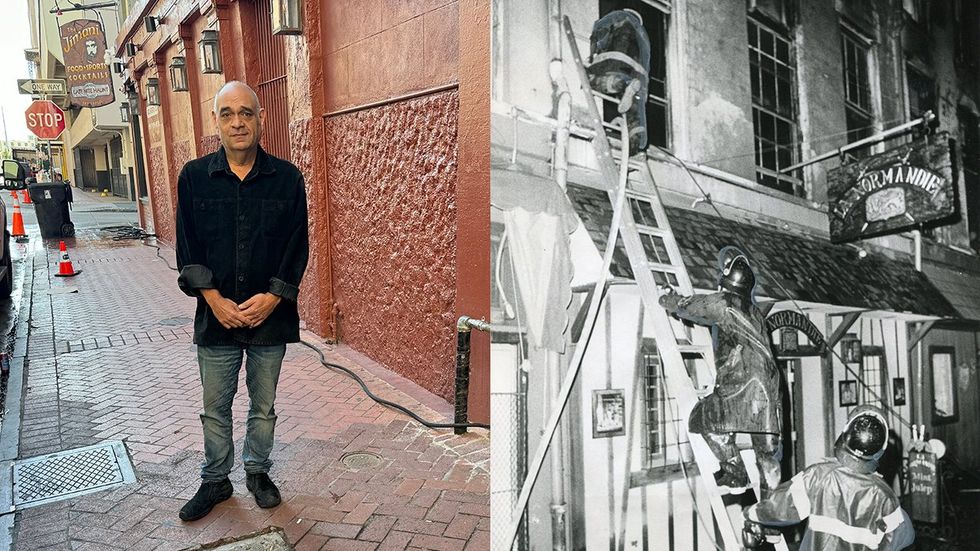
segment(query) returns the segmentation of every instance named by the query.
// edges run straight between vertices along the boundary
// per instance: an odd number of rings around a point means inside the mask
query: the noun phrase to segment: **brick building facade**
[[[267,114],[262,144],[270,153],[294,162],[305,175],[310,215],[311,259],[300,294],[300,311],[307,328],[326,338],[337,339],[451,402],[453,393],[455,321],[460,315],[488,316],[489,226],[488,87],[489,5],[485,2],[314,1],[305,1],[303,34],[292,36],[272,35],[269,0],[143,0],[129,3],[115,46],[117,56],[125,59],[127,83],[140,110],[133,125],[140,127],[149,193],[140,208],[140,222],[168,243],[173,243],[177,175],[185,162],[215,150],[220,144],[210,113],[215,94],[227,80],[242,80],[255,89]],[[475,420],[488,420],[489,338],[473,335],[470,417]],[[204,74],[199,44],[206,31],[218,31],[221,72]],[[169,71],[175,57],[185,60],[187,90],[176,90]],[[152,33],[144,23],[145,16],[158,17],[158,27]]]

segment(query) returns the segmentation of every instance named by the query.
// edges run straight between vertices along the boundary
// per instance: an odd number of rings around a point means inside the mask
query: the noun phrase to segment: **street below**
[[[271,475],[283,493],[281,506],[261,510],[245,487],[240,453],[248,402],[242,383],[233,406],[237,461],[231,476],[236,494],[198,522],[180,522],[176,512],[198,487],[204,445],[200,422],[201,393],[192,324],[195,301],[178,291],[173,250],[153,240],[127,239],[118,228],[136,222],[136,204],[76,191],[72,214],[77,236],[65,240],[77,277],[58,279],[59,239],[41,240],[32,205],[21,205],[29,240],[12,243],[14,259],[14,294],[0,305],[0,327],[12,359],[0,445],[0,463],[15,475],[0,478],[0,524],[13,525],[11,541],[0,541],[0,550],[177,550],[278,526],[296,549],[433,549],[484,550],[489,548],[489,437],[484,430],[456,436],[449,430],[432,430],[370,400],[353,380],[322,365],[316,352],[298,344],[288,346],[278,390],[276,440]],[[379,396],[405,405],[427,419],[445,421],[453,416],[448,403],[345,346],[324,344],[313,334],[302,330],[303,340],[315,345],[331,361],[355,370]],[[45,496],[43,485],[29,476],[32,462],[58,457],[60,468],[80,478],[102,476],[64,452],[118,442],[120,473],[131,463],[134,481],[107,476],[100,491],[80,490],[66,498]],[[10,217],[13,201],[4,197]]]

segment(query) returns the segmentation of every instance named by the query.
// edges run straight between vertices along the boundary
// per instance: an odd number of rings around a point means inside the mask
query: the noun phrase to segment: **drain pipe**
[[[549,0],[549,50],[550,55],[549,74],[554,87],[557,124],[554,144],[553,167],[555,181],[563,193],[566,189],[568,170],[568,145],[570,137],[571,113],[571,94],[563,71],[562,46],[562,17],[560,0]],[[569,436],[567,423],[561,423],[555,436],[550,456],[551,499],[550,510],[551,515],[552,551],[566,551],[568,538],[565,468],[565,448]],[[547,377],[544,417],[549,417],[553,410],[560,407],[555,403],[559,398],[562,383],[563,363],[559,354],[552,350],[545,350]]]
[[[458,424],[466,424],[468,416],[468,395],[470,375],[470,338],[471,328],[490,333],[491,327],[488,322],[471,318],[467,316],[461,316],[457,323],[457,341],[456,364],[455,393],[455,413],[454,422]],[[468,429],[464,426],[458,426],[454,428],[454,434],[464,434]]]

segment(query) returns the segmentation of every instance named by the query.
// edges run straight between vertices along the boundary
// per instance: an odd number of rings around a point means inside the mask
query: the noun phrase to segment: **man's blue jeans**
[[[274,432],[277,417],[274,407],[277,385],[286,348],[284,345],[236,345],[198,346],[198,359],[203,389],[204,409],[201,415],[205,445],[205,461],[202,465],[202,480],[218,481],[227,477],[234,463],[232,405],[237,389],[243,354],[245,354],[246,380],[250,403],[242,455],[246,473],[268,473],[272,464],[269,457],[273,446]]]

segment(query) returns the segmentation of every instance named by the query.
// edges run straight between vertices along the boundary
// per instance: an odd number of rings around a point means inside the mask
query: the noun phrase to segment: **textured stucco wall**
[[[164,241],[171,244],[175,243],[174,212],[169,199],[170,195],[169,184],[167,180],[165,167],[167,163],[162,144],[151,147],[150,154],[151,177],[149,183],[154,212],[154,219],[155,233]]]
[[[452,400],[453,376],[456,272],[455,255],[458,93],[454,90],[326,119],[325,136],[333,244],[333,271],[339,316],[339,337],[349,345],[444,398]]]
[[[323,143],[323,124],[321,118],[293,121],[289,127],[292,161],[304,175],[307,195],[310,242],[310,259],[301,287],[299,298],[300,317],[307,323],[308,329],[320,335],[333,336],[333,331],[327,327],[325,317],[332,307],[330,284],[329,234],[328,229],[326,194],[326,178],[323,159],[319,145]]]
[[[174,205],[176,205],[177,189],[177,180],[181,170],[185,164],[196,157],[195,144],[190,140],[182,140],[174,143],[172,153],[172,157],[171,172],[169,180],[171,196]]]
[[[220,147],[220,137],[216,134],[212,134],[203,136],[200,141],[204,156],[218,150],[217,149]]]

